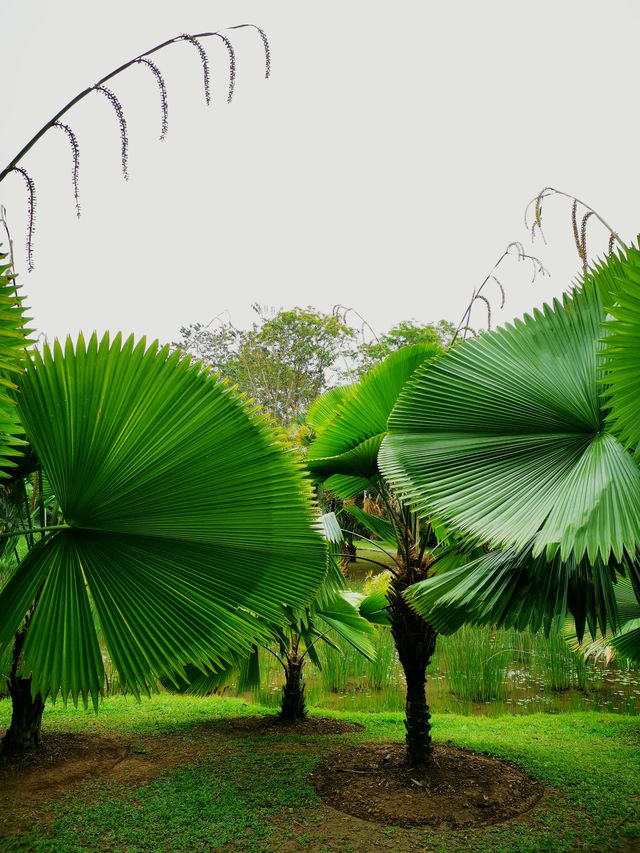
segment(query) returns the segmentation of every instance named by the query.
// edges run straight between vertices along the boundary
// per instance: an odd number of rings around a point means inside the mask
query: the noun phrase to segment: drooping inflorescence
[[[33,258],[33,237],[35,230],[36,196],[35,183],[31,177],[23,167],[13,166],[12,171],[19,173],[22,177],[26,184],[28,193],[28,224],[26,244],[27,260],[27,268],[30,273],[34,267]]]
[[[160,141],[164,140],[168,131],[168,99],[166,85],[164,79],[160,70],[156,64],[147,58],[142,57],[137,60],[138,63],[147,66],[152,72],[158,85],[161,101],[161,105],[162,115]]]
[[[235,87],[236,67],[235,52],[233,46],[228,38],[221,34],[217,35],[223,42],[228,52],[229,60],[229,81],[227,103],[231,103],[233,96]]]
[[[191,34],[183,34],[172,38],[131,59],[106,75],[95,84],[82,91],[73,98],[31,138],[12,160],[0,172],[0,183],[12,172],[18,172],[26,183],[28,191],[28,220],[27,251],[29,272],[33,269],[33,236],[35,229],[35,209],[36,205],[35,184],[28,172],[18,164],[37,142],[52,128],[57,127],[65,133],[71,146],[73,159],[72,176],[76,213],[80,217],[79,184],[79,148],[78,141],[71,127],[59,120],[76,104],[93,92],[99,92],[109,100],[117,116],[121,140],[121,160],[123,175],[128,181],[128,152],[129,142],[124,111],[118,96],[104,84],[119,75],[135,64],[142,64],[149,68],[155,77],[160,94],[162,115],[160,140],[164,139],[168,131],[168,101],[166,85],[160,67],[148,57],[169,46],[185,40],[192,44],[198,52],[203,70],[205,100],[208,106],[211,101],[210,68],[207,54],[202,43],[203,39],[213,37],[221,39],[227,50],[229,65],[229,79],[226,103],[231,103],[234,94],[236,77],[236,54],[231,40],[220,31]],[[254,24],[245,23],[230,27],[226,32],[250,28],[258,33],[263,44],[265,60],[265,79],[269,79],[271,72],[271,53],[268,39],[264,30]]]
[[[53,126],[62,130],[66,135],[69,140],[72,152],[72,179],[76,211],[77,218],[80,218],[81,212],[79,197],[79,144],[74,132],[68,125],[57,121]]]
[[[473,291],[471,299],[461,319],[454,336],[453,343],[461,335],[466,338],[467,334],[476,335],[476,331],[468,325],[476,302],[484,303],[487,314],[487,330],[490,331],[492,327],[492,304],[486,295],[482,293],[487,284],[492,280],[497,286],[501,295],[500,308],[504,307],[506,296],[504,287],[495,274],[497,270],[507,257],[515,255],[519,262],[530,261],[532,268],[532,283],[534,282],[538,274],[545,276],[550,275],[539,258],[526,252],[523,245],[520,241],[513,241],[508,244],[503,253],[477,289]]]
[[[546,243],[542,226],[542,205],[544,200],[555,195],[569,199],[572,203],[571,212],[571,225],[575,246],[582,265],[582,272],[586,275],[588,264],[587,239],[587,224],[592,217],[596,218],[609,233],[607,254],[611,255],[617,242],[624,249],[625,244],[618,234],[595,209],[571,194],[552,187],[544,187],[527,205],[524,212],[525,227],[529,230],[533,242],[538,231]],[[578,227],[578,215],[579,209],[585,211]],[[533,207],[533,216],[530,222],[531,212]]]
[[[111,104],[116,114],[119,123],[121,142],[121,162],[124,179],[129,181],[128,166],[128,144],[127,125],[122,106],[119,100],[113,91],[102,85],[96,85],[95,91],[99,92],[105,96]]]
[[[268,79],[270,77],[271,69],[271,54],[269,42],[266,33],[262,29],[258,27],[257,30],[262,40],[265,52],[265,79]]]
[[[198,39],[191,35],[187,34],[183,34],[182,38],[192,44],[198,52],[201,61],[203,72],[203,78],[205,101],[208,107],[211,101],[210,90],[210,73],[208,57],[204,47]]]

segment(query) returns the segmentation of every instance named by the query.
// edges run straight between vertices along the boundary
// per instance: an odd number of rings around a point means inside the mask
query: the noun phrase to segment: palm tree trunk
[[[305,659],[293,654],[288,656],[285,668],[285,683],[283,690],[279,719],[283,721],[294,722],[305,718],[307,714],[304,697],[303,668]]]
[[[0,757],[6,757],[19,755],[40,745],[41,724],[44,707],[44,702],[40,694],[32,698],[31,689],[31,678],[23,678],[18,673],[22,651],[28,627],[32,613],[30,613],[22,629],[16,634],[11,672],[7,683],[12,702],[12,716],[10,725],[0,745]]]
[[[426,697],[426,670],[435,650],[437,634],[435,628],[418,615],[406,604],[401,593],[410,585],[405,578],[395,577],[390,586],[389,593],[391,629],[399,659],[404,671],[407,686],[405,712],[407,763],[412,767],[430,764],[432,754],[430,712]]]
[[[351,563],[356,561],[357,557],[357,548],[353,540],[353,535],[347,531],[344,531],[344,541],[341,546],[343,553],[340,557],[340,566],[345,578],[349,577],[349,568]]]

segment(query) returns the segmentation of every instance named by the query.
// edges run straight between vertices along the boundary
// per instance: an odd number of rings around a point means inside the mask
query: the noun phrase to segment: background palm
[[[407,682],[406,708],[407,758],[413,766],[429,761],[431,751],[429,712],[425,694],[426,668],[435,648],[436,633],[432,626],[416,615],[405,603],[401,593],[410,585],[427,576],[430,562],[427,549],[434,537],[430,526],[419,523],[417,516],[400,503],[382,478],[377,462],[378,452],[386,431],[388,417],[400,392],[422,363],[438,356],[442,349],[437,345],[418,345],[399,350],[345,391],[320,399],[311,412],[317,435],[308,447],[307,465],[315,477],[324,482],[325,487],[342,499],[351,498],[365,491],[370,495],[378,496],[385,509],[386,518],[366,512],[355,505],[346,505],[345,509],[382,541],[391,542],[397,553],[387,595],[391,630]]]

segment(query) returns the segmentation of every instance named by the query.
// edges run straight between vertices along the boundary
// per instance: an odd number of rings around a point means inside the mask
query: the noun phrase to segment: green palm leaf
[[[607,266],[612,303],[610,310],[613,321],[607,324],[610,333],[606,339],[604,354],[608,371],[608,396],[611,407],[611,423],[622,439],[637,450],[640,446],[640,251],[636,248],[630,248],[618,258],[612,259]]]
[[[346,499],[370,487],[379,476],[377,458],[379,449],[387,428],[387,420],[401,390],[420,365],[435,358],[442,350],[436,345],[423,344],[404,348],[392,354],[385,361],[368,372],[358,384],[351,387],[351,391],[338,400],[333,417],[327,416],[325,406],[324,425],[308,448],[307,465],[314,476],[327,481],[326,486],[338,496]]]
[[[375,651],[371,638],[376,634],[373,625],[350,600],[349,592],[342,591],[324,604],[318,607],[316,613],[320,621],[333,630],[369,660],[375,660]]]
[[[611,642],[617,653],[636,664],[640,664],[640,617],[626,623],[618,634],[612,638]]]
[[[366,512],[354,504],[344,504],[343,510],[353,516],[364,528],[377,537],[387,546],[397,547],[397,534],[394,525],[388,520],[376,515]]]
[[[402,394],[389,420],[389,433],[378,456],[383,474],[417,511],[426,516],[435,514],[449,524],[492,544],[524,548],[534,540],[533,556],[545,553],[550,559],[559,548],[562,561],[570,558],[608,561],[611,553],[620,561],[625,551],[634,554],[640,543],[640,468],[606,425],[600,396],[602,372],[598,357],[605,310],[597,280],[589,279],[580,290],[518,322],[461,344],[432,365],[422,369],[410,388]]]
[[[587,625],[591,636],[595,636],[598,628],[603,633],[616,630],[619,618],[616,597],[616,574],[625,572],[640,582],[640,569],[630,562],[605,564],[599,558],[592,562],[587,559],[578,562],[572,558],[563,563],[558,553],[549,561],[544,553],[533,557],[534,548],[530,546],[522,550],[511,548],[487,553],[460,566],[455,566],[409,588],[404,596],[415,610],[426,618],[442,633],[452,633],[465,624],[489,625],[536,630],[543,626],[547,632],[555,620],[559,625],[569,612],[574,617],[577,637],[582,640]]]
[[[325,547],[313,526],[310,487],[279,435],[231,389],[176,353],[140,342],[93,338],[86,344],[81,337],[75,349],[70,341],[33,356],[19,387],[19,414],[69,527],[51,533],[30,553],[0,596],[0,647],[8,646],[38,593],[38,604],[24,645],[23,669],[33,673],[33,691],[96,699],[102,688],[102,668],[90,606],[92,601],[110,655],[124,685],[137,694],[150,688],[161,675],[178,680],[188,662],[202,669],[219,668],[266,636],[263,621],[286,623],[284,607],[311,600],[325,573]]]
[[[597,631],[595,638],[588,640],[578,638],[575,624],[571,618],[566,619],[562,629],[562,635],[574,652],[582,654],[585,658],[604,658],[606,664],[615,654],[614,642],[619,634],[627,633],[627,624],[633,620],[640,620],[640,602],[636,596],[631,578],[618,578],[615,588],[615,597],[620,628],[619,633],[613,636]]]
[[[305,416],[305,422],[315,430],[318,431],[324,428],[331,420],[334,416],[337,409],[353,392],[354,385],[346,385],[333,388],[316,398],[310,406]]]
[[[23,430],[17,417],[15,401],[11,392],[15,389],[15,382],[22,369],[26,347],[34,342],[29,339],[30,330],[26,328],[26,319],[19,291],[10,263],[1,263],[7,258],[7,254],[0,252],[0,479],[8,476],[6,469],[15,465],[15,458],[21,455],[20,447],[24,444],[22,440]]]

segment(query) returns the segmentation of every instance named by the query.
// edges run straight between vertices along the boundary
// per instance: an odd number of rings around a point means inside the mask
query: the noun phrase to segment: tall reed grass
[[[604,681],[617,678],[615,667],[608,671],[588,663],[572,651],[558,633],[549,634],[466,627],[449,637],[439,636],[435,653],[427,674],[427,696],[433,711],[440,713],[448,710],[466,713],[491,706],[503,711],[516,710],[611,707],[612,686]],[[376,660],[369,662],[347,644],[337,640],[339,651],[326,646],[319,650],[322,669],[318,669],[310,663],[306,667],[306,695],[309,705],[324,708],[365,711],[401,710],[404,705],[405,683],[389,629],[378,627],[375,634]],[[278,707],[283,682],[281,669],[271,654],[264,651],[261,655],[262,685],[250,698],[269,707]],[[622,710],[633,713],[640,708],[640,674],[636,673],[637,679],[628,680],[627,696],[618,695]]]

